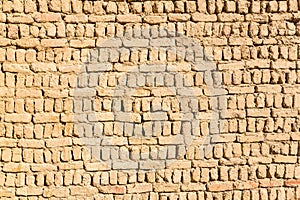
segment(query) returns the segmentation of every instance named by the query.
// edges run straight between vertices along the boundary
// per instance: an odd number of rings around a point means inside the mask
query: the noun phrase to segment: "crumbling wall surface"
[[[0,199],[149,199],[153,200],[182,199],[241,199],[245,200],[268,199],[300,199],[300,137],[299,128],[300,96],[299,47],[300,23],[300,2],[296,0],[265,1],[227,0],[141,1],[120,2],[91,0],[0,0]]]

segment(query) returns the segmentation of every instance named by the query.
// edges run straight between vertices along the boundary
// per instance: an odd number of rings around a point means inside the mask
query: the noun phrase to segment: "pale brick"
[[[30,69],[29,65],[27,64],[12,64],[4,63],[3,66],[3,71],[9,72],[13,72],[22,73],[31,72]]]
[[[95,47],[95,40],[91,39],[86,39],[84,40],[71,40],[70,42],[70,46],[76,48],[84,48]]]
[[[145,23],[154,24],[158,24],[162,23],[167,22],[167,16],[145,16],[143,19],[143,20]]]
[[[53,171],[57,171],[57,166],[56,166],[52,164],[45,164],[47,163],[38,164],[34,163],[36,164],[31,164],[30,166],[32,171],[35,172]],[[44,160],[47,162],[47,159]]]
[[[39,44],[39,40],[35,38],[21,38],[23,39],[18,39],[16,42],[17,46],[24,48],[33,48],[38,46]]]
[[[171,13],[173,14],[168,14],[168,21],[175,22],[185,22],[190,20],[191,16],[188,14],[177,14],[173,13],[175,14]]]
[[[0,147],[15,147],[17,142],[15,139],[3,138],[0,140]]]
[[[68,146],[72,145],[72,139],[68,137],[64,137],[66,138],[61,138],[49,139],[45,140],[46,142],[46,146],[49,147],[55,147],[64,146]]]
[[[217,21],[217,15],[209,15],[201,13],[195,13],[193,14],[192,15],[192,21],[199,22],[213,22]]]
[[[42,97],[42,91],[37,89],[17,89],[16,92],[16,96],[21,98],[30,97],[36,98],[41,97]]]
[[[27,148],[43,148],[45,146],[44,141],[40,140],[26,139],[20,139],[18,143],[19,148],[20,147]]]
[[[14,172],[12,173],[26,172],[30,171],[30,167],[29,164],[21,163],[11,163],[13,162],[4,164],[3,169],[4,172]]]
[[[216,181],[212,182],[209,182],[207,188],[208,186],[208,190],[214,192],[226,191],[234,189],[233,188],[233,183],[231,182],[227,182]]]
[[[153,183],[153,188],[155,192],[178,192],[180,188],[181,187],[177,184],[167,183],[155,183],[154,185]]]
[[[260,184],[254,181],[237,181],[234,183],[234,187],[237,189],[242,190],[253,189],[258,188],[259,185]]]
[[[90,15],[89,16],[89,21],[92,22],[114,22],[116,18],[116,16],[114,15],[96,15],[92,14]]]
[[[11,43],[10,39],[4,38],[0,38],[0,45],[1,47],[10,45]]]
[[[59,122],[60,120],[60,115],[56,113],[38,113],[33,116],[33,122],[36,123],[50,123]]]
[[[68,197],[69,193],[69,189],[68,188],[52,187],[48,187],[50,188],[46,188],[43,193],[43,196],[48,197],[55,197],[59,198]]]
[[[99,191],[105,194],[125,194],[126,192],[126,188],[125,186],[121,186],[115,185],[117,186],[100,186],[98,187]]]
[[[3,97],[12,97],[16,94],[15,93],[14,89],[10,88],[2,87],[0,87],[0,96]]]
[[[270,109],[263,108],[265,109],[247,109],[247,116],[252,117],[267,117],[271,116],[271,112]]]
[[[117,15],[116,17],[116,21],[120,23],[140,23],[142,20],[140,16],[132,14],[128,14],[126,15]]]
[[[47,22],[60,22],[62,20],[61,15],[60,13],[36,13],[34,16],[35,21],[44,23]]]
[[[56,65],[53,63],[47,63],[40,62],[36,63],[33,63],[31,67],[31,69],[35,72],[42,72],[57,71]]]
[[[41,41],[41,45],[45,47],[66,47],[67,41],[67,39],[42,39]]]
[[[152,190],[152,184],[148,183],[140,183],[136,184],[131,184],[127,185],[127,192],[130,193],[140,193],[151,192]]]
[[[69,15],[65,16],[64,20],[68,23],[84,23],[88,22],[88,16],[84,14],[77,14],[75,15]]]
[[[17,123],[17,122],[22,123],[20,122],[24,123],[28,123],[31,122],[32,118],[31,114],[17,114],[14,113],[10,114],[6,114],[4,118],[4,119],[6,122],[10,122]]]
[[[16,23],[20,24],[18,23],[27,24],[32,24],[34,21],[32,17],[30,16],[32,15],[20,14],[8,14],[7,19],[8,22],[12,23]]]
[[[16,193],[17,195],[32,196],[37,196],[42,195],[43,191],[44,190],[40,187],[29,186],[27,187],[17,188]]]
[[[3,198],[13,198],[15,195],[15,188],[7,187],[3,188],[0,188],[0,197]]]
[[[93,172],[98,171],[103,171],[110,170],[110,166],[106,165],[108,164],[100,163],[87,163],[85,166],[86,170],[89,171]]]
[[[70,194],[74,196],[82,196],[87,197],[95,195],[98,193],[98,189],[94,187],[88,186],[71,186],[70,189]]]
[[[277,163],[296,163],[297,161],[297,157],[295,156],[288,156],[280,155],[276,155],[274,158],[274,162]]]

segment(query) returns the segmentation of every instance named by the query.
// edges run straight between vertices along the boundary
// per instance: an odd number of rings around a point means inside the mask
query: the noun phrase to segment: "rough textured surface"
[[[220,0],[117,2],[66,0],[0,0],[0,199],[161,199],[220,199],[300,199],[300,124],[299,120],[300,102],[299,39],[300,33],[300,2],[296,0],[270,1],[224,1]],[[118,75],[135,69],[128,67],[128,63],[137,64],[164,60],[166,71],[182,71],[184,75],[150,78],[143,80],[128,76],[128,85],[148,87],[166,83],[198,87],[196,96],[201,97],[195,105],[189,104],[194,113],[201,113],[197,119],[199,123],[191,124],[188,117],[183,124],[176,123],[178,116],[163,112],[151,117],[148,112],[150,108],[160,110],[164,108],[178,110],[175,103],[163,97],[169,91],[153,90],[138,90],[134,99],[124,106],[125,112],[132,112],[134,117],[129,118],[124,114],[115,115],[112,111],[112,96],[116,96],[116,91],[109,90],[116,86]],[[141,27],[146,27],[153,38],[164,35],[163,29],[170,30],[199,42],[207,55],[212,56],[215,64],[213,79],[215,85],[221,85],[226,91],[223,95],[225,103],[219,104],[211,99],[213,91],[207,91],[203,73],[182,61],[191,61],[188,50],[179,56],[163,51],[147,50],[148,41],[141,39],[132,43],[128,41],[119,41],[118,37],[139,36]],[[88,120],[97,121],[98,134],[110,137],[109,144],[115,144],[117,150],[101,149],[102,159],[109,160],[118,155],[124,163],[109,166],[93,159],[85,144],[95,144],[97,140],[85,141],[83,145],[77,129],[78,123],[74,122],[74,89],[96,86],[96,90],[79,91],[82,96],[97,96],[94,107],[97,115]],[[187,150],[186,154],[163,169],[148,171],[135,169],[148,168],[166,161],[165,156],[174,157],[172,149],[162,155],[151,155],[152,148],[169,144],[178,133],[178,126],[193,133],[195,139]],[[80,64],[88,62],[92,48],[117,48],[122,44],[133,49],[100,54],[111,64],[89,67],[90,72],[106,72],[107,76],[90,76],[79,88],[76,82]],[[128,134],[137,131],[151,119],[168,120],[156,135],[145,140],[132,139]],[[217,109],[221,111],[219,115],[219,131],[214,131],[208,118],[205,114]],[[169,46],[173,41],[159,39],[152,41],[152,46]],[[200,141],[210,132],[211,148],[206,148]],[[154,72],[162,68],[142,66],[138,69],[143,72]],[[177,89],[179,95],[189,95],[188,91]],[[135,126],[123,125],[129,120],[136,122]],[[153,163],[141,162],[149,157],[153,156]],[[181,63],[176,68],[169,63]],[[131,160],[141,160],[138,165]],[[121,169],[125,162],[127,171]]]

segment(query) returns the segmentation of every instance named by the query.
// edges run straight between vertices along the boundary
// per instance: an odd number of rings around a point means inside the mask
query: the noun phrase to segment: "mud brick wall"
[[[229,199],[242,200],[300,199],[300,123],[299,119],[300,103],[300,47],[300,2],[296,0],[264,1],[227,0],[167,1],[132,1],[128,2],[64,0],[0,0],[0,199],[75,199],[149,199],[153,200],[194,199],[218,200]]]

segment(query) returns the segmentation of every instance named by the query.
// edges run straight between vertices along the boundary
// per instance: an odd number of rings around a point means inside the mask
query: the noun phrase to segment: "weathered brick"
[[[35,21],[44,23],[45,22],[60,22],[62,20],[61,15],[60,13],[37,13],[34,15],[34,19]]]
[[[4,38],[0,38],[0,46],[2,47],[10,45],[11,43],[10,39]]]
[[[82,196],[87,197],[95,195],[98,193],[98,189],[94,187],[88,186],[80,187],[82,186],[71,186],[70,189],[70,194],[74,196]]]
[[[272,114],[271,113],[270,109],[263,108],[265,109],[247,109],[247,116],[252,117],[268,117]]]
[[[96,15],[92,14],[90,15],[89,16],[89,21],[92,22],[114,22],[116,18],[116,16],[114,15]]]
[[[140,16],[133,14],[127,14],[125,15],[117,15],[116,17],[116,21],[120,23],[140,23],[142,20]]]
[[[233,188],[233,183],[231,182],[226,182],[216,181],[212,181],[214,182],[209,182],[207,186],[208,190],[209,191],[216,192],[225,191],[232,190]]]
[[[32,15],[20,14],[8,14],[7,17],[7,22],[12,23],[16,23],[20,24],[18,23],[27,24],[32,24],[34,21],[32,17],[30,16]]]
[[[110,166],[106,165],[108,164],[100,163],[87,163],[85,166],[86,170],[89,171],[93,172],[96,171],[103,171],[110,170]]]
[[[43,189],[41,187],[27,186],[28,187],[17,188],[16,190],[16,194],[19,195],[24,196],[22,195],[27,196],[38,196],[43,194]]]
[[[65,47],[67,43],[67,39],[42,39],[41,41],[41,45],[45,47]]]
[[[277,163],[296,163],[297,161],[297,157],[295,156],[290,156],[280,155],[276,155],[274,158],[274,162]]]
[[[57,71],[56,66],[54,63],[47,63],[40,62],[36,63],[33,63],[31,67],[31,69],[35,72],[42,72]]]
[[[180,188],[181,187],[177,184],[167,183],[155,183],[153,186],[154,191],[157,192],[178,192]]]
[[[44,193],[43,191],[43,196],[48,197],[52,197],[61,198],[68,197],[69,195],[69,190],[68,188],[54,187],[48,187],[50,188],[45,188]]]
[[[27,123],[31,122],[32,118],[31,114],[19,114],[13,113],[11,114],[6,114],[4,118],[5,121],[7,122],[11,122],[15,123],[19,122],[20,124],[20,122]]]
[[[14,172],[12,173],[26,172],[30,171],[30,167],[29,164],[25,163],[14,163],[10,162],[12,163],[5,163],[3,167],[3,171],[6,172]]]
[[[18,146],[24,148],[43,148],[45,146],[44,141],[40,140],[24,139],[20,139],[18,142]]]
[[[152,190],[152,184],[150,183],[140,183],[136,184],[131,184],[127,185],[127,192],[130,193],[140,193],[151,192]]]
[[[192,15],[192,21],[199,22],[213,22],[217,21],[217,15],[209,15],[201,13],[195,13],[193,14]]]
[[[17,89],[16,92],[16,96],[20,98],[31,97],[35,98],[42,97],[42,91],[37,89]]]
[[[189,20],[191,16],[188,14],[175,14],[171,13],[173,14],[168,14],[168,21],[175,22],[184,22],[189,21]]]
[[[55,147],[64,146],[68,146],[72,145],[72,139],[68,137],[64,137],[66,138],[57,138],[44,140],[46,141],[46,146],[49,147]]]
[[[84,23],[88,22],[88,16],[84,14],[76,14],[74,15],[69,15],[65,16],[64,20],[68,23]]]
[[[15,139],[3,138],[0,140],[0,147],[15,147],[17,143],[17,141]]]
[[[21,38],[23,39],[18,39],[16,42],[17,46],[21,47],[22,48],[33,48],[38,46],[39,44],[39,40],[35,38]]]
[[[84,40],[71,40],[70,42],[70,46],[76,48],[84,48],[95,47],[95,40],[91,39],[86,39]]]
[[[236,181],[234,184],[234,188],[241,190],[253,189],[258,188],[259,184],[258,182],[252,181]]]
[[[105,194],[125,194],[126,192],[126,188],[125,186],[121,186],[115,185],[117,186],[98,186],[99,191]]]
[[[33,116],[33,122],[36,123],[50,123],[59,122],[60,120],[60,115],[56,113],[38,113]]]
[[[158,24],[162,23],[167,22],[167,16],[145,16],[143,19],[143,20],[145,23],[154,24]]]

